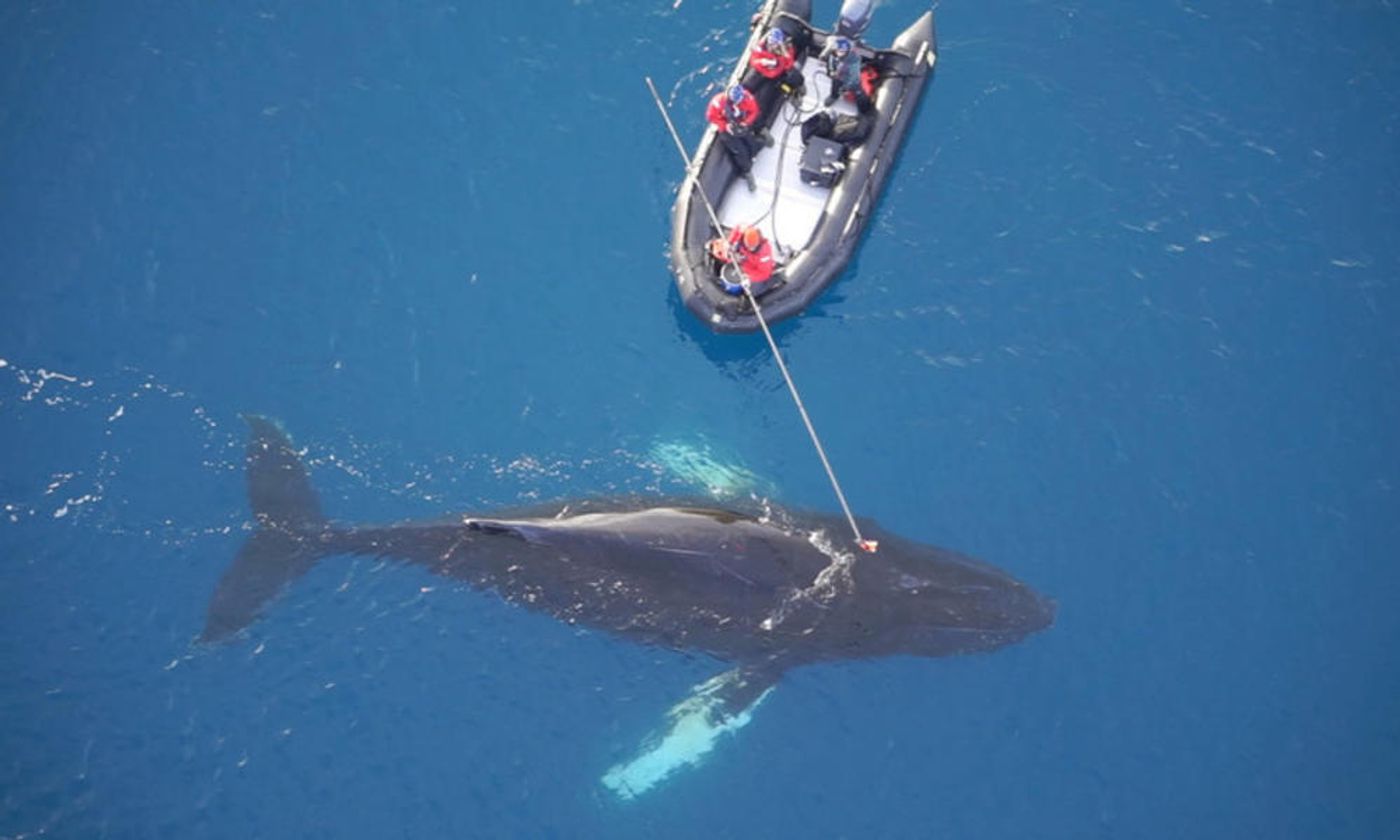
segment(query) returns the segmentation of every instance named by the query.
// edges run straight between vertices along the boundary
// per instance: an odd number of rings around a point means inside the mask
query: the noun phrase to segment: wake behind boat
[[[771,279],[752,287],[765,319],[770,323],[799,313],[835,279],[851,258],[884,186],[937,56],[933,13],[925,12],[885,49],[873,49],[858,40],[869,20],[870,3],[850,0],[843,5],[835,33],[810,26],[811,0],[769,0],[754,18],[753,32],[724,90],[743,85],[757,100],[759,115],[751,130],[769,142],[754,152],[748,181],[726,148],[721,129],[708,127],[692,160],[693,175],[681,185],[673,211],[671,265],[680,294],[688,309],[717,332],[746,332],[759,329],[759,320],[740,286],[739,269],[716,258],[712,241],[735,230],[756,229],[770,247],[774,268]],[[750,58],[775,28],[787,34],[802,81],[797,96],[751,70]],[[850,94],[831,100],[833,82],[822,54],[836,45],[852,45],[859,57],[864,91],[871,106],[860,112]],[[833,123],[860,124],[864,139],[845,143],[817,134],[804,143],[804,133],[811,133],[814,119],[829,128]],[[712,202],[723,232],[716,230],[704,200]]]

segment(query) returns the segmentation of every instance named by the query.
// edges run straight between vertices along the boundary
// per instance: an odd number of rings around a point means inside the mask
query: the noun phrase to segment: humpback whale
[[[321,558],[338,555],[370,556],[414,563],[524,607],[639,643],[706,654],[730,666],[671,710],[667,725],[644,741],[636,757],[609,770],[601,781],[623,799],[637,796],[710,750],[720,735],[740,729],[787,670],[820,662],[900,655],[934,657],[989,651],[1015,642],[1053,623],[1056,604],[1004,572],[965,555],[901,538],[863,520],[861,532],[879,540],[880,551],[859,557],[842,545],[846,522],[835,515],[797,512],[759,503],[718,507],[712,502],[630,497],[563,501],[526,510],[389,525],[340,525],[326,518],[296,449],[283,431],[266,417],[248,416],[247,487],[256,526],[215,588],[200,639],[208,644],[226,640],[250,626],[273,599]]]

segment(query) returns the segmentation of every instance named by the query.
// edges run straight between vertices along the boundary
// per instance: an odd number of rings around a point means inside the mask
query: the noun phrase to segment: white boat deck
[[[751,193],[741,180],[735,182],[723,197],[717,211],[721,223],[727,228],[740,224],[757,224],[766,237],[788,249],[800,250],[808,244],[830,195],[830,189],[808,185],[799,178],[803,149],[800,122],[820,110],[831,86],[821,61],[809,56],[802,67],[807,91],[798,111],[789,100],[782,100],[780,114],[770,127],[775,145],[760,150],[755,157],[752,170],[757,188]],[[855,115],[856,108],[843,97],[833,107],[834,112]]]

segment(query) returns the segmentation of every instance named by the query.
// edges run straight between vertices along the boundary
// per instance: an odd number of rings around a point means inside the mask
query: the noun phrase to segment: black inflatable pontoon
[[[819,55],[828,38],[836,35],[810,26],[811,0],[768,0],[756,16],[750,39],[725,87],[746,82],[759,98],[761,122],[776,141],[756,155],[752,170],[758,188],[751,192],[736,172],[713,127],[708,126],[691,163],[697,176],[682,183],[673,211],[671,263],[680,294],[688,309],[717,332],[756,331],[760,326],[746,295],[726,293],[706,244],[717,234],[696,184],[713,203],[721,224],[727,229],[739,224],[757,225],[774,244],[781,268],[757,301],[769,323],[799,313],[833,281],[850,259],[875,206],[937,59],[933,12],[925,12],[885,49],[856,46],[866,66],[879,70],[873,93],[874,123],[868,138],[851,152],[835,186],[825,187],[804,182],[800,172],[804,150],[800,122],[821,110],[831,84]],[[757,77],[748,69],[749,55],[766,32],[776,25],[799,37],[798,64],[806,80],[806,94],[800,103],[785,97],[771,84],[752,84]],[[838,113],[856,114],[855,106],[843,98],[832,109]]]

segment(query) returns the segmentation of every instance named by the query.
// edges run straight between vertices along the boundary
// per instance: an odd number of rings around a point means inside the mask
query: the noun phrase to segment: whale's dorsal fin
[[[524,522],[520,522],[475,518],[464,521],[467,529],[488,535],[514,537],[530,543],[537,543],[542,544],[547,542],[544,536],[547,531],[544,527]]]
[[[490,534],[516,536],[520,536],[519,529],[512,523],[483,519],[471,519],[464,523],[469,530]]]
[[[684,513],[708,518],[723,524],[730,524],[740,521],[753,521],[754,517],[729,510],[714,508],[688,507],[679,507],[675,510]]]
[[[632,799],[655,787],[685,766],[698,764],[722,735],[735,733],[749,723],[755,710],[769,694],[783,673],[781,667],[766,666],[742,666],[723,673],[695,687],[689,697],[672,708],[668,714],[668,724],[645,739],[638,751],[631,759],[610,769],[602,778],[602,783],[622,799]]]

